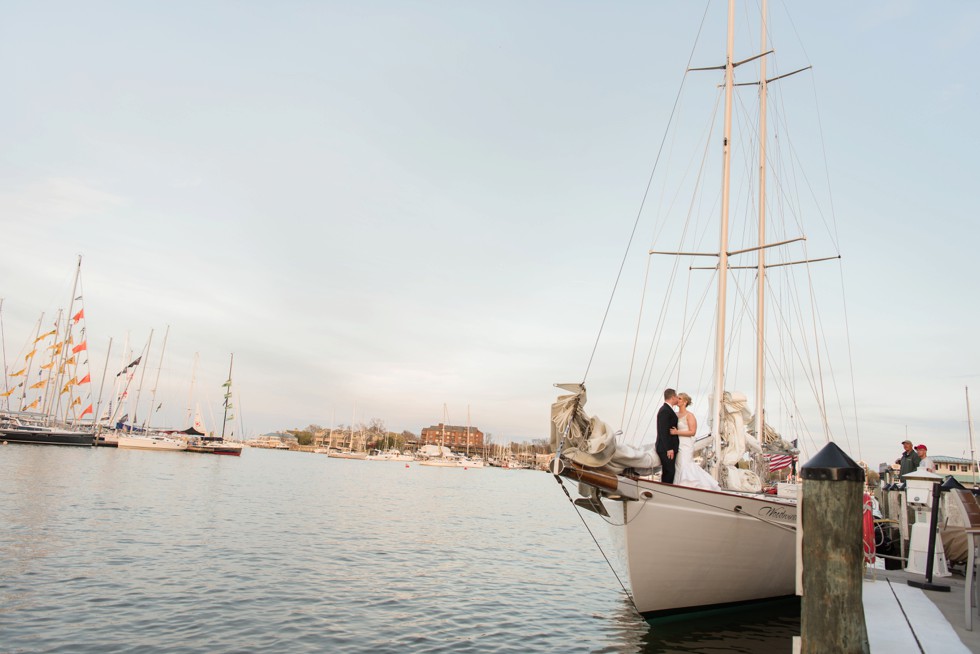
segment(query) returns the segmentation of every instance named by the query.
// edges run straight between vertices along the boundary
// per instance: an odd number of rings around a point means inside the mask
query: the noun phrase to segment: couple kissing
[[[664,391],[664,403],[657,415],[657,436],[655,448],[662,465],[662,482],[711,490],[720,490],[719,485],[709,474],[694,461],[694,442],[697,431],[697,420],[693,413],[688,410],[691,404],[691,397],[685,393],[678,393],[673,389],[669,388]]]

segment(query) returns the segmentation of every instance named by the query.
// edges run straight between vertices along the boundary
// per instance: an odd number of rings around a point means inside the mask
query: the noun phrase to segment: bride
[[[670,431],[680,437],[680,444],[677,457],[674,484],[711,490],[720,490],[718,483],[702,468],[694,460],[694,438],[697,431],[697,420],[693,413],[688,411],[691,401],[690,396],[683,392],[677,394],[678,402],[678,426]]]

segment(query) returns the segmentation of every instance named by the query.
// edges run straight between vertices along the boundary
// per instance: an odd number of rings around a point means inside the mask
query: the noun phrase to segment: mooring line
[[[603,557],[609,568],[626,595],[637,614],[642,615],[639,610],[632,595],[623,582],[586,521],[579,508],[575,503],[559,475],[553,474],[555,479],[574,508],[576,513],[592,538],[598,550]]]

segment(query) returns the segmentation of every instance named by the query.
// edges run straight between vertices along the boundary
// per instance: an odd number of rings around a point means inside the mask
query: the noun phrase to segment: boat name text
[[[768,506],[761,509],[760,508],[759,515],[767,518],[781,521],[790,522],[795,524],[796,520],[796,512],[789,512],[783,507],[776,507]]]

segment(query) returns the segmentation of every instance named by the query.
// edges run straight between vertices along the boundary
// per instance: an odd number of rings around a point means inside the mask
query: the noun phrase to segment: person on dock
[[[920,444],[915,448],[919,459],[919,469],[921,469],[934,474],[936,471],[934,464],[928,457],[926,444]]]
[[[914,449],[911,441],[906,439],[902,443],[904,450],[901,456],[894,462],[900,465],[900,477],[908,473],[913,472],[919,467],[920,457]]]

